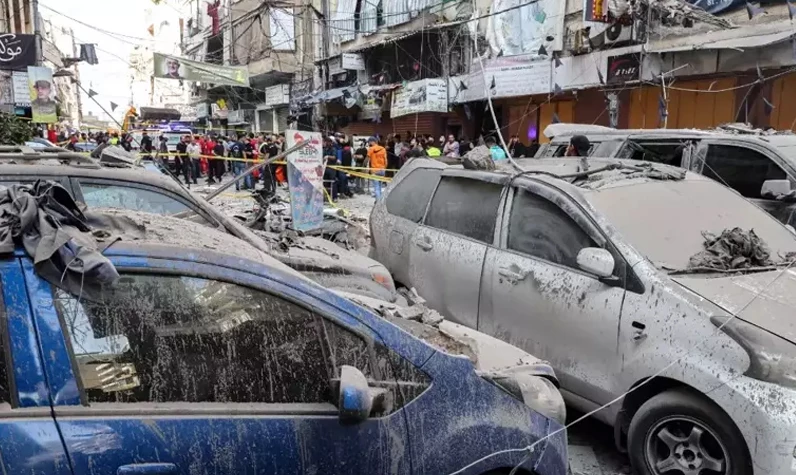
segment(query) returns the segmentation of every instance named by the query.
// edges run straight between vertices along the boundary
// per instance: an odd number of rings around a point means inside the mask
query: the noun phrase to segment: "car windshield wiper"
[[[710,267],[694,267],[682,269],[669,270],[667,274],[671,275],[704,274],[723,274],[727,275],[738,274],[748,274],[773,271],[789,264],[788,262],[782,262],[782,263],[766,266],[765,266],[731,269],[725,269]]]

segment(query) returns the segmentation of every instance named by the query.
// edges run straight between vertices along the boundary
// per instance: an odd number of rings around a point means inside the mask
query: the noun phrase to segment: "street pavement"
[[[618,452],[614,444],[613,429],[599,421],[590,418],[575,425],[568,430],[568,445],[571,475],[623,475],[632,473],[627,456]],[[582,416],[582,414],[568,407],[568,420],[572,421]]]

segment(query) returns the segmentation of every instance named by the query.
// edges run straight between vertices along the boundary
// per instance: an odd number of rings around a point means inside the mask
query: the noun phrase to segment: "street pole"
[[[36,66],[41,66],[43,62],[43,50],[41,30],[39,10],[38,0],[31,0],[33,20],[33,33],[35,37],[36,55]],[[23,2],[28,0],[22,0]]]
[[[77,128],[79,128],[83,121],[82,106],[82,100],[80,90],[78,90],[76,95],[78,112],[78,121]],[[73,56],[74,58],[78,58],[79,54],[74,33],[74,29],[70,27],[70,32],[72,40]],[[80,79],[79,62],[74,63],[75,73],[75,78],[73,82],[75,85],[80,83]]]

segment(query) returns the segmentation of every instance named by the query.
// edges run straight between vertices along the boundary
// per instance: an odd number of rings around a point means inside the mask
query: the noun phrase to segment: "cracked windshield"
[[[146,0],[0,0],[0,415],[0,474],[46,475],[428,474],[437,475],[796,475],[796,67],[792,0]]]

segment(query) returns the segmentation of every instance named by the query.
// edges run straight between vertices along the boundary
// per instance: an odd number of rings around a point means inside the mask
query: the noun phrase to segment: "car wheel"
[[[752,473],[751,459],[742,435],[733,422],[720,408],[705,398],[687,390],[672,390],[657,395],[646,402],[639,408],[631,422],[628,434],[628,451],[634,470],[640,475],[739,475]]]

